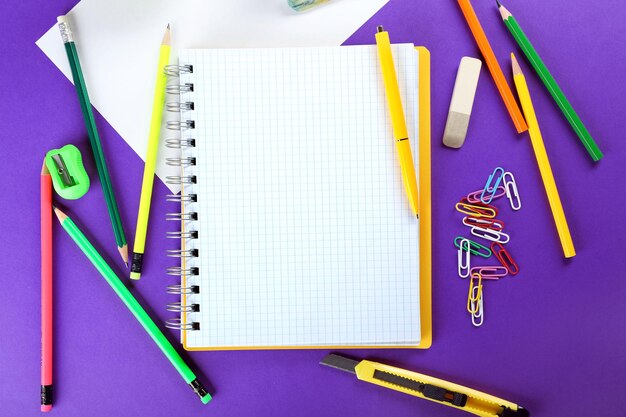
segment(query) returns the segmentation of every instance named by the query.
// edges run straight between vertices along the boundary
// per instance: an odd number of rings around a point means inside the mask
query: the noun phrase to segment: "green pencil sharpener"
[[[91,182],[83,165],[81,152],[74,145],[68,144],[59,149],[54,149],[47,152],[45,159],[45,163],[50,173],[54,188],[57,194],[64,199],[73,200],[78,199],[87,193]]]

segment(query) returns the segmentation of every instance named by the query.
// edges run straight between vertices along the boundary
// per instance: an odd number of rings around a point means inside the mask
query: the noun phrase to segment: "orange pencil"
[[[53,343],[52,314],[53,310],[52,305],[52,195],[52,180],[49,172],[44,162],[42,169],[40,179],[40,186],[41,200],[40,204],[41,226],[41,349],[41,411],[50,411],[52,407],[52,359]]]
[[[519,134],[520,133],[527,131],[528,127],[517,102],[508,84],[484,31],[472,6],[469,0],[458,0],[459,5],[482,54],[498,89]]]

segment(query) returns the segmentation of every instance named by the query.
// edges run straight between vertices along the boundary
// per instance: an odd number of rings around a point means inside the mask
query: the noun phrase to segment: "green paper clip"
[[[90,185],[90,181],[87,173],[83,165],[81,153],[74,145],[68,144],[59,149],[53,149],[46,153],[45,163],[50,173],[55,191],[61,197],[65,199],[72,200],[78,199],[87,193]]]
[[[458,248],[460,248],[460,244],[461,240],[465,239],[469,241],[470,245],[470,253],[474,255],[483,257],[484,258],[488,258],[492,256],[492,251],[487,247],[481,244],[470,239],[465,238],[461,236],[457,236],[454,241],[454,245]]]

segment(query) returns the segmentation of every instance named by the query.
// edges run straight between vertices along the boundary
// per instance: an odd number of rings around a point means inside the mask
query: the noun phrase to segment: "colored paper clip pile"
[[[467,305],[467,310],[471,315],[472,324],[476,327],[480,327],[484,321],[483,281],[496,281],[508,275],[517,275],[520,271],[519,267],[504,245],[510,242],[510,236],[504,232],[505,223],[497,217],[499,213],[498,208],[492,205],[494,201],[506,196],[512,209],[516,211],[521,209],[522,205],[514,175],[498,166],[489,177],[485,185],[482,189],[470,193],[456,204],[456,210],[465,215],[462,221],[463,225],[469,228],[471,235],[489,242],[487,246],[466,237],[459,236],[454,239],[454,244],[457,249],[458,276],[464,279],[470,277]],[[488,265],[472,266],[472,256],[488,259],[493,255],[501,265]]]

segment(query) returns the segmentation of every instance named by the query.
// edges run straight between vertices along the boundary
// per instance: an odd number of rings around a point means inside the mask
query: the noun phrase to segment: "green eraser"
[[[77,199],[86,194],[89,188],[90,181],[86,171],[83,165],[81,153],[74,145],[68,144],[59,149],[54,149],[47,152],[45,159],[45,163],[50,173],[54,188],[57,194],[64,199],[73,200]]]

